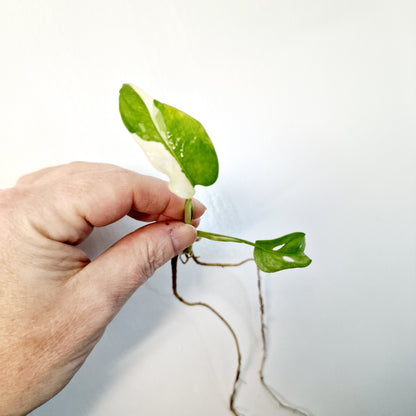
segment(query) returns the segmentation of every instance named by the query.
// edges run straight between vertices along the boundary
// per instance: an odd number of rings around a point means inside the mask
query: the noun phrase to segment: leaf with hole
[[[305,244],[305,234],[301,232],[295,232],[273,240],[257,240],[255,243],[254,254],[254,258],[257,265],[263,272],[272,273],[282,270],[291,268],[304,267],[308,266],[311,262],[310,258],[304,254]]]
[[[300,232],[293,233],[271,240],[258,240],[254,243],[247,240],[215,233],[198,230],[197,233],[198,237],[209,239],[215,241],[240,243],[250,245],[254,247],[254,259],[259,269],[268,273],[272,273],[289,268],[306,267],[313,261],[304,254],[305,244],[305,234]]]

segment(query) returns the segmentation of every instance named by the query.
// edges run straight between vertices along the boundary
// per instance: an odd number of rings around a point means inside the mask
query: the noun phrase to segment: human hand
[[[134,291],[150,277],[156,269],[182,250],[192,244],[196,237],[195,228],[182,223],[184,200],[170,193],[165,182],[110,165],[78,162],[50,168],[27,175],[20,179],[15,187],[0,191],[0,410],[1,416],[13,416],[26,414],[54,396],[69,382],[103,334],[106,327]],[[100,227],[114,222],[126,215],[142,221],[154,222],[127,235],[91,262],[77,245],[87,237],[95,226]],[[194,226],[205,209],[201,203],[194,201]]]

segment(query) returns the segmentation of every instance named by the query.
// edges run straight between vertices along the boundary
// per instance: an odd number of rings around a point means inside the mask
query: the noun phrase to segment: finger
[[[87,266],[75,276],[77,289],[74,293],[81,293],[88,298],[83,300],[91,305],[93,309],[99,311],[101,324],[108,323],[137,288],[147,280],[154,272],[158,268],[193,243],[196,237],[196,231],[194,227],[178,222],[160,222],[145,226],[124,237]]]
[[[82,162],[77,162],[48,169],[35,173],[33,182],[28,175],[23,182],[17,184],[17,189],[22,189],[26,199],[26,206],[30,220],[37,230],[54,240],[76,244],[82,241],[91,231],[94,226],[103,226],[114,222],[129,213],[133,216],[143,221],[182,220],[185,200],[171,193],[164,181],[127,170],[113,165]],[[194,199],[194,218],[199,218],[205,210],[204,206]]]
[[[44,176],[49,174],[52,171],[58,167],[56,166],[51,166],[53,167],[49,167],[38,170],[24,175],[19,178],[16,184],[16,186],[31,186],[33,185],[40,179]]]
[[[132,210],[127,214],[131,217],[140,221],[149,222],[171,220],[179,220],[175,215],[174,217],[167,215],[169,213],[157,214],[150,214],[136,211]],[[193,204],[194,208],[193,217],[195,220],[195,225],[193,221],[194,226],[199,223],[200,216],[206,211],[206,207],[196,199],[192,199]],[[182,207],[182,216],[183,214],[183,205]],[[184,205],[185,201],[182,199]]]

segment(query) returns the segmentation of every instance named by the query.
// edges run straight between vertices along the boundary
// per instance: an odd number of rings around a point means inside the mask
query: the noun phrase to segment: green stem
[[[184,223],[187,224],[192,224],[193,214],[193,210],[194,212],[192,200],[193,199],[189,198],[185,200],[184,213]],[[191,256],[193,252],[192,245],[188,247],[182,252],[186,255],[190,255]]]
[[[197,233],[198,237],[203,238],[209,239],[214,241],[227,242],[233,242],[246,244],[251,246],[256,247],[255,243],[242,239],[234,237],[219,234],[202,231],[198,230]]]
[[[193,206],[192,199],[190,198],[188,199],[186,199],[184,209],[184,221],[186,224],[190,224],[192,223],[193,215]]]

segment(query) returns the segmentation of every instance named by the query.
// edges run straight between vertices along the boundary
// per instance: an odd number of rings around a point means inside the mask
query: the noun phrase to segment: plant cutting
[[[178,196],[185,199],[184,208],[184,222],[190,224],[192,220],[193,210],[192,200],[196,185],[210,186],[218,179],[218,159],[212,142],[201,123],[182,111],[153,99],[139,88],[130,84],[124,84],[120,90],[119,103],[120,114],[125,126],[143,150],[153,166],[169,177],[169,189]],[[194,254],[192,246],[187,248],[181,255],[172,259],[172,286],[175,297],[187,306],[201,306],[209,309],[226,325],[234,339],[237,352],[237,369],[229,404],[231,412],[235,415],[240,415],[235,405],[237,391],[241,369],[241,354],[237,336],[230,324],[211,306],[202,302],[188,302],[180,296],[177,290],[177,271],[178,257],[184,264],[191,259],[198,264],[206,266],[229,267],[238,266],[248,261],[254,261],[257,267],[258,292],[261,321],[261,335],[263,346],[263,356],[259,372],[260,380],[263,385],[280,406],[287,408],[298,414],[308,415],[308,413],[285,403],[276,395],[264,380],[263,371],[267,355],[265,326],[264,321],[264,304],[262,294],[262,277],[260,272],[272,273],[291,268],[307,267],[312,261],[304,252],[305,246],[305,233],[296,232],[269,240],[257,240],[253,242],[243,239],[211,232],[198,230],[197,235],[199,239],[207,239],[219,242],[230,242],[244,244],[253,247],[253,257],[238,263],[204,263]]]

